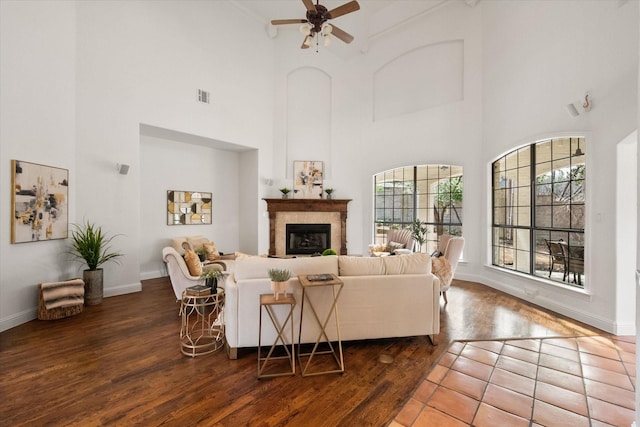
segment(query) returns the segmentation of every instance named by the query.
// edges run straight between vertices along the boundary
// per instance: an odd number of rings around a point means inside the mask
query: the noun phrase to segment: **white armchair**
[[[450,288],[455,272],[464,247],[465,241],[463,237],[447,237],[446,246],[445,245],[442,252],[444,258],[446,258],[451,266],[451,274],[447,283],[441,283],[441,292],[444,298],[445,304],[447,301],[446,291]],[[441,239],[445,238],[444,234]]]
[[[387,232],[387,245],[390,246],[391,242],[398,243],[405,245],[401,248],[395,248],[399,251],[396,253],[403,253],[400,249],[404,249],[406,251],[413,252],[414,246],[415,243],[410,230],[406,229],[399,230],[397,229],[392,229]],[[391,249],[389,252],[393,252]]]
[[[172,247],[165,247],[162,252],[164,261],[166,264],[172,286],[177,300],[181,299],[183,291],[187,288],[203,283],[199,276],[192,276],[182,256]],[[224,272],[224,265],[214,263],[208,265],[206,269],[216,269]]]

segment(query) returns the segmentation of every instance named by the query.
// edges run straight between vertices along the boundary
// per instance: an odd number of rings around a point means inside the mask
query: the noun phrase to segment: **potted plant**
[[[109,237],[103,232],[101,227],[87,221],[82,224],[73,224],[73,229],[71,235],[71,248],[68,252],[77,259],[86,264],[88,268],[83,271],[83,279],[85,283],[85,305],[95,305],[101,303],[103,298],[103,270],[100,266],[109,261],[118,262],[117,258],[123,255],[121,252],[111,250],[110,244],[117,235]]]
[[[288,189],[290,188],[284,187],[279,190],[282,194],[282,198],[284,199],[288,198],[288,193],[292,190]]]
[[[425,223],[424,225],[418,217],[411,225],[411,231],[412,237],[416,242],[418,247],[417,252],[421,252],[422,245],[426,242],[426,237],[428,229]]]
[[[326,199],[332,199],[332,194],[334,190],[331,188],[327,188],[325,191],[327,195]]]
[[[204,282],[204,286],[211,288],[211,294],[215,294],[217,291],[217,285],[218,279],[223,277],[222,271],[215,269],[209,269],[204,270],[200,278]]]
[[[200,262],[204,262],[206,260],[207,254],[207,250],[203,247],[201,247],[197,249],[196,248],[195,253],[198,255]]]
[[[286,269],[269,269],[268,274],[271,280],[271,288],[277,301],[281,292],[283,293],[286,298],[288,282],[291,276],[291,272]]]

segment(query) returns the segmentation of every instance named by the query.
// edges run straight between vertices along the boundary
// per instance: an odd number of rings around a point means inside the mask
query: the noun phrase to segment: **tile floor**
[[[635,416],[635,337],[591,337],[526,339],[491,341],[455,341],[448,349],[388,427],[459,426],[594,426],[631,426]]]

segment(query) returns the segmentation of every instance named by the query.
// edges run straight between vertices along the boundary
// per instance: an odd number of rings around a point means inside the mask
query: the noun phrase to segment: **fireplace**
[[[299,225],[330,225],[330,230],[327,239],[326,248],[331,246],[338,254],[347,255],[347,205],[351,199],[265,199],[269,216],[269,255],[276,256],[287,256],[288,234],[285,227],[290,224]],[[311,253],[322,252],[318,250]]]
[[[321,253],[326,249],[331,248],[331,224],[286,224],[286,255],[305,254],[312,254]]]

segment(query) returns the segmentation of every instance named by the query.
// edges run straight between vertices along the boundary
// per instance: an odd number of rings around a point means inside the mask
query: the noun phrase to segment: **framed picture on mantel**
[[[323,161],[294,161],[294,198],[299,199],[315,199],[322,198],[323,190]]]

